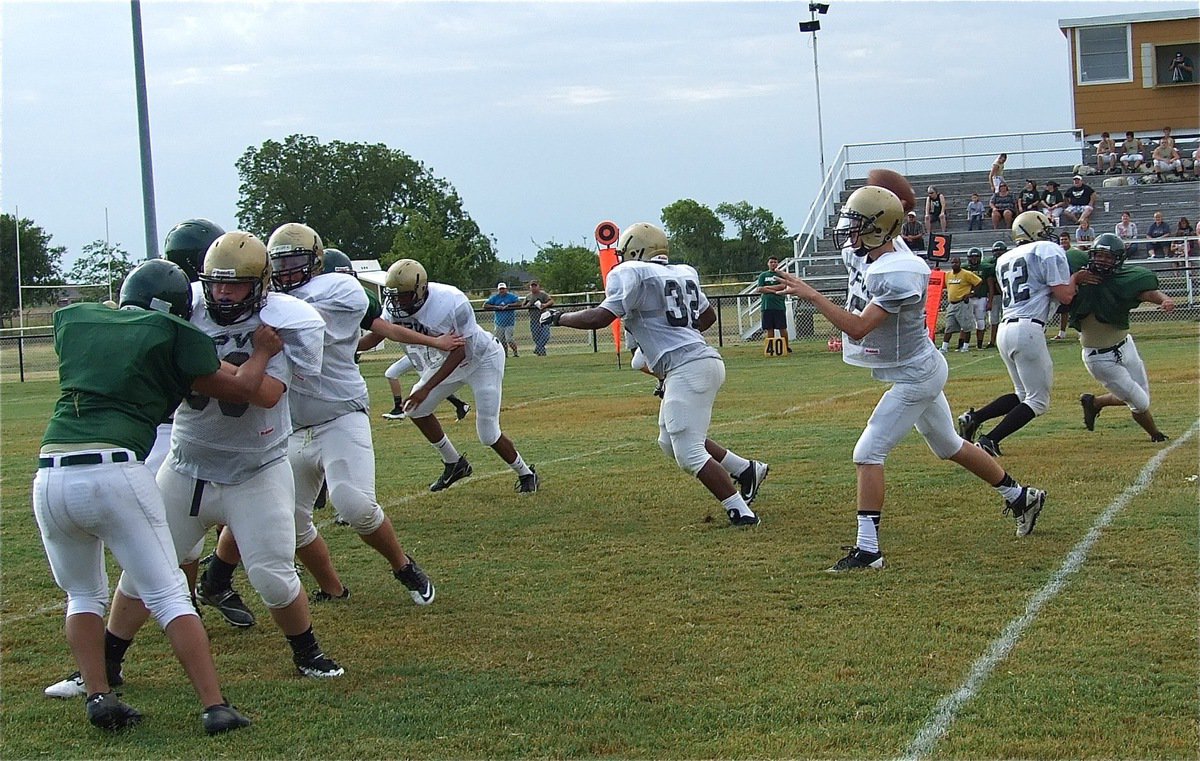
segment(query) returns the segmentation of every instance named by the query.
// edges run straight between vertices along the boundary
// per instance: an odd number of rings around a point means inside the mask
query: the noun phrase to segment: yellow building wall
[[[1144,132],[1159,132],[1163,126],[1171,126],[1175,134],[1200,133],[1200,61],[1196,55],[1189,55],[1196,69],[1194,82],[1186,85],[1158,85],[1148,88],[1143,86],[1142,45],[1168,46],[1186,43],[1195,44],[1200,36],[1197,19],[1190,19],[1133,23],[1131,30],[1133,81],[1125,83],[1085,85],[1078,84],[1074,29],[1065,29],[1068,41],[1074,97],[1074,125],[1090,138],[1108,130],[1119,143],[1125,131]]]

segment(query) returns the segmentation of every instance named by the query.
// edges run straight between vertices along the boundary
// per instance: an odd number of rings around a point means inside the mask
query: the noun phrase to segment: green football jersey
[[[785,297],[777,294],[763,293],[761,297],[760,309],[765,310],[774,310],[781,311],[786,309]],[[772,271],[768,270],[761,273],[758,277],[756,286],[761,287],[765,285],[777,285],[779,282]]]
[[[1096,285],[1080,285],[1070,307],[1069,325],[1078,330],[1082,319],[1090,313],[1099,321],[1123,329],[1129,329],[1129,313],[1141,303],[1140,293],[1159,289],[1157,274],[1147,268],[1124,264],[1113,275]],[[1086,266],[1088,257],[1085,252],[1072,249],[1067,252],[1072,273]]]
[[[975,273],[980,277],[982,282],[977,286],[972,289],[970,296],[974,298],[986,298],[989,294],[989,287],[988,282],[990,278],[995,278],[996,268],[994,259],[983,259],[977,268],[973,268],[968,264],[963,268]]]
[[[370,331],[370,327],[374,320],[382,316],[382,306],[373,288],[363,288],[368,298],[368,308],[360,324],[361,329]]]
[[[57,310],[53,317],[56,354],[59,358],[59,382],[61,393],[41,443],[46,444],[106,442],[130,449],[143,460],[153,444],[157,427],[181,401],[196,378],[216,372],[220,365],[212,339],[185,320],[162,312],[136,309],[114,310],[97,303],[79,303]]]

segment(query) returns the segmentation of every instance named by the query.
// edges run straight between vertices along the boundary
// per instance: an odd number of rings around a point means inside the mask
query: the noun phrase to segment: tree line
[[[272,230],[285,222],[302,221],[320,232],[327,247],[338,247],[353,259],[378,259],[384,268],[399,258],[420,260],[433,280],[454,284],[467,290],[488,290],[511,264],[499,260],[495,238],[481,231],[464,207],[463,199],[449,182],[406,153],[383,145],[334,141],[323,143],[313,136],[291,135],[281,142],[272,140],[247,149],[235,164],[239,181],[236,227],[266,240]],[[710,208],[691,199],[681,199],[661,210],[661,222],[672,243],[672,260],[691,263],[706,277],[762,271],[769,256],[790,257],[792,242],[782,221],[769,211],[742,201]],[[10,317],[17,307],[16,254],[19,228],[23,285],[54,286],[69,283],[112,284],[114,294],[135,262],[120,245],[98,240],[85,246],[80,258],[66,274],[60,270],[65,247],[52,245],[52,235],[31,220],[4,214],[0,220],[0,316]],[[597,287],[600,281],[598,258],[590,246],[551,241],[538,245],[531,262],[522,257],[522,263],[551,292],[571,292]],[[25,303],[34,304],[58,298],[53,290],[26,291]]]

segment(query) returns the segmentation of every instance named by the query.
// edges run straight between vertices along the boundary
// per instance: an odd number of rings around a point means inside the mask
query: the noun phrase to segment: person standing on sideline
[[[1085,393],[1080,396],[1085,428],[1091,431],[1101,410],[1106,407],[1124,405],[1128,407],[1134,420],[1149,434],[1151,442],[1164,442],[1168,438],[1158,427],[1151,413],[1148,376],[1129,329],[1129,312],[1144,302],[1156,304],[1167,314],[1174,310],[1174,301],[1158,289],[1158,276],[1147,268],[1125,264],[1124,244],[1118,236],[1106,233],[1100,236],[1087,253],[1072,251],[1067,254],[1072,270],[1084,272],[1078,276],[1079,287],[1070,309],[1071,325],[1079,331],[1083,362],[1090,375],[1104,386],[1106,393],[1097,395]]]
[[[951,335],[957,330],[960,334],[957,351],[965,353],[970,351],[970,329],[976,323],[969,300],[973,289],[983,284],[982,278],[975,273],[962,268],[961,258],[957,256],[951,258],[951,269],[945,276],[945,290],[947,297],[946,317],[941,352],[946,353],[949,349]]]
[[[987,324],[987,320],[995,294],[994,261],[984,262],[982,249],[974,247],[968,250],[966,269],[980,278],[980,283],[972,289],[969,298],[970,307],[976,330],[976,345],[981,351],[984,347],[984,335]]]
[[[986,277],[990,280],[990,292],[993,296],[989,299],[988,322],[990,326],[990,332],[989,341],[984,348],[992,349],[996,348],[998,331],[1002,316],[1002,299],[996,272],[996,262],[1008,249],[1007,245],[1002,239],[994,242],[991,248],[991,256],[985,263],[984,267],[987,273]]]
[[[535,343],[534,354],[540,356],[546,356],[546,346],[550,339],[550,328],[542,324],[540,319],[542,312],[551,307],[555,302],[553,296],[541,288],[539,280],[531,280],[529,284],[530,291],[523,304],[529,311],[531,337]]]
[[[715,323],[716,314],[700,286],[697,271],[689,265],[669,263],[669,242],[663,230],[649,223],[635,223],[622,233],[615,250],[623,260],[609,272],[605,285],[606,295],[600,306],[573,312],[550,311],[543,316],[551,324],[583,330],[600,330],[621,317],[626,330],[633,336],[651,374],[665,381],[659,415],[659,447],[682,469],[696,477],[721,504],[732,526],[755,526],[761,521],[750,507],[769,471],[768,464],[743,458],[708,438],[713,404],[725,377],[725,365],[718,351],[707,344],[701,332]]]
[[[761,294],[760,305],[762,331],[765,338],[770,338],[778,336],[786,338],[787,325],[786,316],[786,299],[764,289],[765,286],[778,284],[775,274],[779,265],[779,259],[773,255],[767,262],[767,270],[761,273],[757,279],[757,292]],[[787,352],[792,354],[792,349],[788,345]]]
[[[444,471],[429,488],[436,493],[474,472],[465,455],[461,455],[447,437],[434,412],[436,406],[464,383],[472,388],[475,402],[476,430],[479,441],[492,449],[517,474],[516,491],[523,494],[534,494],[539,488],[539,477],[532,465],[525,462],[510,438],[501,431],[500,412],[506,355],[498,339],[490,336],[478,325],[466,295],[453,286],[429,281],[423,266],[415,260],[402,259],[390,265],[385,278],[385,305],[393,324],[429,336],[454,334],[463,338],[464,344],[448,352],[439,352],[438,362],[424,370],[405,402],[404,411],[442,458]],[[387,333],[391,326],[383,324],[371,329],[395,340],[404,340]]]
[[[884,463],[889,454],[914,426],[937,457],[955,462],[996,489],[1016,521],[1016,535],[1025,536],[1031,533],[1047,498],[1044,491],[1017,483],[987,452],[958,437],[944,388],[948,375],[948,364],[929,339],[925,324],[925,305],[930,275],[930,267],[896,238],[903,214],[900,197],[884,187],[868,186],[857,189],[845,202],[833,234],[850,277],[845,308],[834,303],[800,278],[782,272],[777,290],[807,300],[843,334],[843,362],[870,369],[875,379],[891,384],[877,404],[852,453],[857,473],[857,535],[854,547],[844,547],[849,553],[827,570],[834,573],[886,567],[879,536],[885,493]]]
[[[255,331],[253,348],[238,367],[219,361],[212,339],[190,324],[192,291],[188,276],[176,265],[160,258],[140,263],[124,280],[118,310],[81,302],[54,313],[54,346],[58,359],[61,394],[43,437],[32,496],[34,512],[56,583],[67,593],[66,635],[83,683],[88,720],[97,727],[113,731],[138,724],[141,714],[118,698],[111,688],[123,684],[121,661],[106,656],[129,645],[105,629],[103,618],[109,593],[102,555],[106,546],[115,556],[130,587],[135,588],[164,631],[204,707],[202,723],[209,735],[246,726],[251,722],[226,702],[221,693],[207,635],[193,606],[168,527],[163,498],[144,460],[155,438],[156,427],[187,394],[202,394],[223,404],[245,404],[259,391],[269,361],[284,345],[273,329],[262,325]]]
[[[1053,368],[1044,333],[1046,318],[1058,304],[1071,304],[1077,286],[1070,273],[1065,252],[1055,241],[1054,229],[1048,217],[1040,212],[1024,212],[1013,222],[1012,237],[1017,246],[997,260],[997,276],[1003,300],[1003,317],[999,332],[999,350],[1014,386],[1014,392],[1002,395],[977,411],[973,407],[958,417],[959,433],[965,439],[972,442],[981,424],[996,417],[1004,418],[986,434],[978,436],[978,445],[994,457],[1001,456],[1000,442],[1048,410],[1053,379]]]
[[[519,357],[518,349],[515,339],[515,312],[521,299],[515,294],[509,292],[506,283],[501,282],[497,284],[497,292],[489,297],[485,302],[484,307],[485,311],[494,311],[494,334],[506,352],[511,347],[513,357]]]

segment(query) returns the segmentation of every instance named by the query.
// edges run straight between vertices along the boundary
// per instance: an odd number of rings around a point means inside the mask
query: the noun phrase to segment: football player
[[[700,287],[697,271],[689,265],[669,263],[669,242],[662,229],[647,223],[635,223],[622,234],[616,248],[623,261],[609,272],[605,285],[606,296],[600,306],[575,312],[545,311],[542,318],[545,323],[584,330],[600,330],[622,317],[624,327],[634,338],[647,370],[664,381],[658,421],[660,448],[684,470],[697,478],[720,502],[732,526],[756,526],[761,520],[750,507],[769,471],[769,465],[740,457],[707,437],[715,398],[725,379],[725,365],[718,351],[707,344],[701,332],[714,324],[717,315]]]
[[[476,428],[479,441],[493,449],[517,476],[516,491],[525,495],[538,491],[539,479],[534,467],[525,462],[511,440],[501,431],[499,415],[506,358],[505,351],[499,341],[480,327],[466,295],[452,286],[430,281],[423,266],[413,259],[401,259],[389,266],[385,280],[384,296],[390,321],[375,320],[371,331],[404,344],[409,330],[429,336],[452,334],[463,337],[464,343],[451,351],[437,351],[435,364],[425,369],[405,402],[404,412],[441,456],[444,465],[443,472],[430,486],[430,491],[439,491],[472,474],[472,467],[466,457],[458,452],[446,435],[434,412],[437,405],[464,384],[471,386],[476,404]]]
[[[234,365],[244,360],[258,325],[272,325],[284,339],[284,351],[272,358],[262,385],[249,404],[218,403],[202,393],[189,395],[176,411],[170,452],[156,479],[167,506],[168,524],[181,561],[192,561],[206,529],[216,524],[228,525],[236,536],[250,582],[262,598],[290,646],[296,670],[309,677],[322,678],[341,676],[345,671],[323,652],[312,630],[308,601],[295,571],[294,484],[287,454],[291,423],[288,389],[295,377],[315,376],[320,372],[325,327],[320,315],[309,305],[284,293],[269,293],[270,265],[264,243],[249,233],[234,230],[219,237],[208,249],[194,296],[204,306],[193,311],[192,322],[215,340],[218,354]],[[137,603],[137,593],[122,577],[109,626],[114,633],[129,642],[146,618],[145,608]]]
[[[1174,311],[1174,301],[1158,289],[1157,274],[1143,267],[1127,265],[1125,245],[1117,235],[1107,233],[1099,236],[1087,253],[1073,250],[1069,256],[1072,270],[1078,272],[1078,290],[1070,309],[1070,325],[1080,332],[1083,361],[1090,375],[1104,386],[1108,393],[1097,395],[1086,393],[1080,396],[1085,428],[1094,430],[1095,419],[1103,407],[1125,405],[1130,409],[1133,418],[1150,436],[1152,442],[1164,442],[1168,439],[1157,426],[1151,414],[1148,376],[1129,329],[1129,312],[1143,302],[1157,304],[1165,313]]]
[[[86,709],[90,723],[110,731],[138,724],[141,714],[120,700],[110,688],[123,684],[120,658],[105,657],[124,644],[102,622],[109,591],[102,554],[106,545],[123,569],[122,577],[159,621],[205,708],[201,721],[209,734],[244,727],[251,722],[227,704],[221,694],[207,636],[191,603],[153,471],[143,464],[159,424],[188,392],[231,406],[244,404],[260,391],[269,360],[283,347],[278,334],[266,325],[254,327],[253,344],[238,367],[219,361],[212,339],[186,321],[192,312],[192,295],[187,275],[173,263],[156,258],[137,265],[122,285],[119,310],[83,303],[62,308],[53,315],[62,393],[44,436],[33,488],[34,511],[56,583],[67,593],[66,633],[80,671],[64,682],[87,694]]]
[[[981,278],[981,283],[972,290],[969,299],[970,308],[975,325],[976,345],[979,350],[984,348],[984,336],[995,293],[994,260],[983,262],[983,250],[978,247],[973,247],[968,250],[965,269],[974,273]]]
[[[1046,316],[1060,305],[1070,304],[1077,287],[1069,270],[1065,252],[1055,241],[1054,229],[1047,215],[1037,211],[1027,211],[1017,216],[1012,225],[1012,236],[1017,247],[999,257],[996,263],[997,277],[1003,302],[1003,314],[998,336],[998,347],[1014,386],[1014,392],[1000,396],[979,410],[972,408],[958,417],[959,434],[966,439],[973,442],[980,426],[989,419],[1004,417],[993,429],[978,437],[978,444],[994,457],[1001,455],[1000,442],[1046,411],[1049,407],[1053,368],[1044,333]]]
[[[287,450],[295,482],[296,554],[320,585],[312,600],[346,599],[350,594],[334,569],[326,543],[313,524],[313,508],[324,478],[340,517],[348,522],[364,541],[388,561],[393,577],[404,585],[417,605],[427,605],[434,600],[436,590],[421,567],[402,549],[391,522],[377,502],[375,494],[375,459],[370,425],[368,388],[355,362],[361,327],[372,323],[382,315],[377,305],[373,312],[365,291],[356,279],[323,274],[325,249],[317,231],[301,223],[286,223],[272,232],[267,245],[274,289],[313,305],[324,320],[325,332],[323,357],[319,372],[296,377],[288,392],[293,430]],[[437,338],[406,330],[408,342],[449,351],[462,342],[449,333]]]
[[[900,199],[886,188],[867,186],[854,191],[844,205],[833,234],[850,277],[845,308],[830,301],[802,279],[782,272],[776,292],[794,295],[811,302],[843,334],[843,360],[848,364],[869,368],[876,379],[891,384],[874,409],[852,453],[857,473],[857,541],[828,571],[837,573],[865,569],[882,569],[885,563],[878,536],[884,501],[884,463],[891,450],[915,427],[936,456],[954,461],[995,488],[1005,501],[1005,511],[1015,514],[1017,536],[1029,535],[1045,502],[1045,491],[1019,484],[988,453],[959,437],[943,390],[949,373],[947,362],[929,338],[924,316],[930,269],[898,236],[904,215]]]

